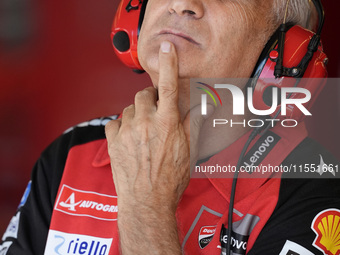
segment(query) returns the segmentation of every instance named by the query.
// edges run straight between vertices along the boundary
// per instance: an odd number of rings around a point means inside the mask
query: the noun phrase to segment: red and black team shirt
[[[339,162],[322,147],[308,137],[303,123],[294,128],[276,127],[262,136],[255,137],[244,159],[243,166],[280,166],[289,171],[269,172],[256,177],[256,171],[245,171],[241,173],[237,184],[233,214],[231,245],[232,254],[250,254],[307,255],[315,254],[340,255],[340,199]],[[117,225],[117,215],[119,211],[115,189],[113,182],[104,130],[104,126],[108,121],[117,117],[96,119],[77,126],[67,131],[44,151],[35,166],[30,181],[17,211],[2,238],[0,245],[0,254],[17,255],[53,255],[83,254],[88,255],[110,255],[119,254],[119,239]],[[176,213],[183,254],[225,254],[227,245],[228,215],[232,178],[223,178],[225,173],[211,174],[211,167],[235,166],[243,146],[250,134],[246,134],[225,150],[199,164],[196,168],[199,173],[194,174],[180,202]],[[137,228],[134,235],[140,235]],[[146,254],[141,249],[140,254]]]

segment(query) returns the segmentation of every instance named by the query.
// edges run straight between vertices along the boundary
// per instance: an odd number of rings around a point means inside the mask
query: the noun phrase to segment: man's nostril
[[[183,13],[186,13],[190,15],[194,15],[197,14],[193,11],[189,10],[184,10]]]

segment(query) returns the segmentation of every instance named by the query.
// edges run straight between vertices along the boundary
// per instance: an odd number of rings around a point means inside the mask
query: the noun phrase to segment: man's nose
[[[204,8],[203,4],[201,0],[171,0],[168,9],[170,13],[175,13],[181,16],[187,15],[198,19],[202,17],[204,13]]]

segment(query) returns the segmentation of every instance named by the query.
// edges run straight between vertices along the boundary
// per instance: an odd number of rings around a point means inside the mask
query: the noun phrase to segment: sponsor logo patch
[[[279,254],[280,255],[314,255],[314,254],[302,246],[294,242],[287,240],[283,248]]]
[[[5,255],[7,252],[10,246],[11,246],[13,242],[11,241],[6,241],[8,242],[4,242],[1,246],[0,244],[0,255]]]
[[[328,172],[332,174],[334,175],[332,176],[335,176],[335,172],[332,166],[330,165],[325,164],[325,163],[321,154],[319,154],[320,158],[320,163],[316,171],[316,172],[320,174],[320,176],[324,174],[322,173],[326,173]]]
[[[19,224],[20,218],[20,212],[19,212],[14,216],[13,216],[2,238],[3,241],[7,239],[8,238],[15,238],[16,240],[18,233]]]
[[[316,236],[315,241],[314,239],[313,246],[314,246],[321,251],[326,255],[340,255],[340,210],[332,208],[322,211],[314,217],[311,227],[314,232],[315,232]]]
[[[30,193],[31,189],[31,183],[32,183],[30,180],[26,188],[22,198],[18,207],[19,208],[23,206],[26,202]]]
[[[91,255],[108,255],[109,253],[113,238],[100,238],[91,236],[76,234],[71,234],[53,230],[49,230],[48,238],[44,254],[47,255],[55,254],[60,255],[74,254],[76,255],[80,254]]]
[[[246,255],[247,245],[250,234],[260,219],[259,217],[255,215],[248,214],[243,217],[240,221],[234,222],[232,226],[231,237],[231,242],[232,243],[228,244],[228,229],[222,225],[220,237],[221,244],[222,254],[225,254],[229,244],[233,255]]]
[[[77,216],[84,216],[91,217],[97,219],[104,220],[113,221],[117,220],[117,214],[118,210],[117,201],[117,196],[112,196],[88,191],[84,191],[72,188],[64,184],[55,205],[55,210],[60,211],[67,214]]]
[[[233,231],[232,230],[231,239],[231,245],[230,243],[232,254],[238,254],[242,255],[246,254],[247,244],[249,236],[250,235],[243,235],[236,233]],[[226,250],[228,245],[227,241],[228,237],[228,229],[224,227],[222,227],[221,233],[221,237],[222,253],[226,253]]]
[[[205,226],[201,228],[199,233],[199,237],[198,239],[200,248],[203,249],[210,243],[214,236],[216,230],[216,226]]]
[[[268,131],[262,136],[260,138],[249,151],[245,156],[242,164],[245,168],[247,167],[258,166],[270,152],[275,146],[279,141],[281,137],[274,133],[270,131]],[[253,172],[249,172],[250,175]]]

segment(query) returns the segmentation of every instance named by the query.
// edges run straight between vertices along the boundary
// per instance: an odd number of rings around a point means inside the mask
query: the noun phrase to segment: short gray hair
[[[289,1],[289,3],[287,15],[286,22],[292,22],[295,24],[299,25],[308,29],[314,29],[317,19],[316,13],[315,12],[315,8],[311,0],[278,0],[274,0],[273,8],[276,21],[280,24],[283,22],[286,10],[287,2]]]

